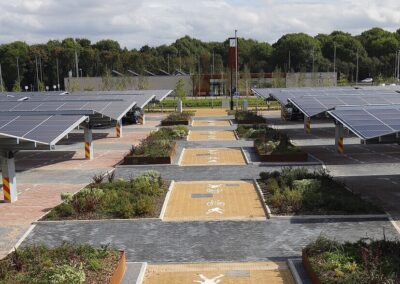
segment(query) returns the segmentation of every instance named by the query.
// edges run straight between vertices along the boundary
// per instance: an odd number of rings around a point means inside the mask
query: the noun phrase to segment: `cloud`
[[[215,0],[98,0],[14,0],[12,1],[0,1],[0,44],[20,39],[31,43],[45,42],[50,39],[62,39],[66,37],[84,37],[95,41],[105,38],[115,39],[128,48],[138,48],[145,44],[154,45],[171,43],[181,36],[187,35],[204,40],[223,40],[232,35],[236,28],[241,36],[273,43],[285,33],[304,32],[314,35],[320,33],[329,33],[334,30],[341,30],[356,34],[372,27],[378,26],[393,31],[400,28],[400,2],[396,0],[355,0],[349,1],[343,0]]]

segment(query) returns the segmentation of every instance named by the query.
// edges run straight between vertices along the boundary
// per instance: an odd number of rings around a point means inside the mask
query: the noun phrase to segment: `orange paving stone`
[[[286,263],[259,262],[261,263],[212,263],[190,264],[170,264],[148,265],[145,274],[143,284],[177,284],[190,283],[213,284],[221,283],[222,284],[242,284],[246,283],[253,284],[295,284],[294,280]]]
[[[247,164],[243,154],[240,148],[192,148],[188,149],[184,149],[181,155],[180,161],[180,165],[185,166],[201,166],[224,165],[245,165]]]
[[[195,120],[192,122],[192,126],[197,127],[215,126],[231,126],[230,121],[228,120]]]
[[[227,116],[227,109],[217,108],[212,109],[210,108],[206,108],[204,109],[196,109],[195,112],[195,116],[203,117],[212,116]]]
[[[29,224],[39,219],[52,208],[59,204],[61,201],[60,194],[66,192],[75,193],[85,186],[85,184],[17,184],[18,192],[18,200],[12,204],[8,203],[4,203],[0,204],[0,225]],[[3,199],[2,192],[0,198]]]
[[[200,220],[236,220],[253,219],[251,220],[261,219],[265,220],[266,216],[254,184],[252,181],[203,181],[199,182],[175,182],[169,197],[163,221],[177,221]]]
[[[188,137],[187,141],[207,141],[211,140],[218,141],[228,141],[237,140],[234,131],[190,131]]]

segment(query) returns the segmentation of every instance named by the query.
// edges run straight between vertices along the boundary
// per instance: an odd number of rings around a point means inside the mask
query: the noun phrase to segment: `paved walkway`
[[[163,222],[155,220],[80,222],[65,222],[38,224],[27,239],[27,243],[42,243],[54,246],[60,244],[64,241],[81,242],[98,245],[103,244],[110,244],[121,249],[127,250],[128,261],[161,263],[168,262],[224,262],[237,261],[241,262],[252,261],[277,261],[292,257],[299,257],[303,247],[318,236],[323,235],[342,241],[355,241],[361,238],[366,237],[381,239],[385,233],[386,237],[391,239],[398,236],[391,224],[385,220],[377,221],[362,221],[350,220],[346,222],[334,221],[311,220],[305,221],[272,219],[267,221],[170,222]]]
[[[91,178],[96,174],[104,173],[112,169],[130,149],[132,143],[136,143],[147,135],[146,129],[157,124],[151,121],[144,126],[124,126],[124,135],[121,139],[116,138],[114,129],[108,130],[94,130],[94,160],[90,161],[84,159],[83,146],[83,133],[77,132],[71,134],[60,142],[55,151],[38,151],[21,151],[16,154],[17,185],[18,191],[18,201],[12,204],[0,203],[0,258],[6,255],[29,228],[31,223],[39,219],[55,206],[61,202],[60,194],[64,192],[76,192],[91,182]],[[4,199],[0,191],[0,200]],[[137,129],[144,130],[138,133]]]

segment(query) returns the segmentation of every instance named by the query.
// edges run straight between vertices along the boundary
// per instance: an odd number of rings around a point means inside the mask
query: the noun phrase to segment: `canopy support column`
[[[4,199],[4,202],[8,203],[12,203],[16,201],[17,201],[17,188],[16,183],[15,164],[14,153],[10,151],[7,151],[2,153],[1,157],[2,171],[2,179]]]
[[[116,124],[116,134],[117,138],[121,138],[123,137],[122,128],[122,120],[118,120]]]
[[[306,116],[305,114],[304,119],[304,129],[307,134],[311,134],[311,118]]]
[[[344,152],[344,128],[342,124],[338,122],[337,121],[335,128],[335,145],[338,153],[343,154]]]
[[[94,156],[93,145],[93,136],[92,129],[90,128],[84,128],[85,149],[85,158],[88,160],[93,160]]]
[[[145,114],[144,109],[141,109],[140,112],[139,121],[143,126],[145,123]]]
[[[282,121],[286,120],[285,119],[284,112],[284,106],[281,105],[280,110],[280,116]]]

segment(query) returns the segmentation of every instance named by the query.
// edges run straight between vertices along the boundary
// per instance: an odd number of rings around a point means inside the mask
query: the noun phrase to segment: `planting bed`
[[[62,194],[63,203],[57,206],[42,219],[46,221],[61,220],[82,220],[105,219],[121,219],[158,217],[167,191],[168,186],[161,178],[159,172],[149,172],[129,181],[119,180],[107,182],[103,182],[100,178],[94,183],[74,195],[70,194]]]
[[[264,124],[266,123],[266,119],[263,117],[258,115],[254,112],[248,111],[239,111],[235,112],[235,119],[238,125],[239,124]]]
[[[43,246],[27,246],[12,253],[2,260],[0,260],[0,283],[9,284],[38,283],[55,283],[59,284],[68,283],[88,283],[92,284],[103,283],[108,283],[115,284],[120,283],[125,271],[125,253],[114,250],[107,247],[95,248],[88,245],[78,245],[66,243],[59,247],[51,248]]]
[[[180,112],[175,112],[170,114],[167,117],[161,121],[161,126],[165,126],[184,125],[190,125],[192,121],[192,118],[194,114],[193,112],[186,112],[178,113]]]
[[[343,244],[321,237],[306,247],[303,251],[303,264],[305,269],[312,280],[312,284],[329,283],[357,283],[362,284],[377,283],[400,283],[400,242],[396,241],[381,240],[377,241],[368,239],[364,239],[354,243],[345,243]]]
[[[136,165],[159,164],[171,164],[176,152],[176,140],[180,140],[185,138],[188,134],[188,129],[184,126],[176,126],[172,128],[162,128],[155,132],[153,132],[146,138],[137,146],[133,146],[130,154],[127,155],[124,159],[124,165]]]
[[[364,200],[359,196],[345,189],[344,185],[336,182],[325,171],[311,172],[303,168],[284,168],[281,172],[261,173],[260,185],[264,194],[266,202],[274,215],[327,215],[372,214],[383,214],[383,211],[378,207]]]

